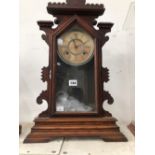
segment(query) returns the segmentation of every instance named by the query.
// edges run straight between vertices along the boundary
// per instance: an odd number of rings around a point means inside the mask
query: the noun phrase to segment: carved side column
[[[106,116],[112,116],[108,111],[104,110],[103,105],[103,104],[106,100],[108,104],[113,104],[114,100],[110,93],[109,92],[104,90],[104,83],[108,82],[109,80],[109,69],[107,68],[102,67],[101,72],[101,76],[102,82],[101,87],[103,87],[102,90],[102,96],[101,94],[102,102],[102,106],[101,104],[102,108],[101,106],[102,111],[101,115]],[[109,37],[105,35],[109,32],[111,32],[111,29],[113,25],[112,23],[98,23],[97,26],[99,28],[98,33],[100,33],[100,47],[101,45],[100,49],[102,49],[103,46],[109,39]],[[102,54],[102,50],[100,51]]]
[[[50,59],[49,60],[49,65],[45,67],[45,65],[42,69],[41,75],[41,79],[43,82],[47,82],[47,89],[42,91],[40,95],[38,96],[36,100],[38,104],[42,104],[42,103],[44,99],[47,103],[49,108],[50,105],[49,94],[48,95],[49,91],[50,87],[49,87],[51,83],[51,70],[50,65],[51,67],[50,63],[51,65]],[[49,36],[50,36],[52,32],[53,34],[52,26],[55,24],[51,21],[38,21],[38,26],[39,24],[40,30],[41,30],[45,32],[46,33],[42,35],[42,39],[46,42],[48,46],[50,47],[50,40]],[[49,112],[48,110],[47,110],[43,112],[39,115],[42,116],[48,116]],[[50,57],[51,53],[51,49],[49,47],[49,57]],[[49,109],[48,107],[47,109]]]

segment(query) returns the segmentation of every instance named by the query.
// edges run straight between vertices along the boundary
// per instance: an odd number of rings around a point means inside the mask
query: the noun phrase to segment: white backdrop
[[[104,108],[109,110],[113,115],[121,121],[128,123],[132,120],[134,120],[134,3],[130,0],[87,0],[87,2],[92,3],[103,3],[106,9],[105,14],[101,17],[99,17],[98,21],[109,21],[114,23],[114,28],[113,26],[112,31],[109,35],[110,39],[106,44],[103,49],[103,66],[110,68],[110,81],[106,83],[105,87],[113,96],[115,101],[113,105],[104,104]],[[48,14],[46,9],[47,3],[51,0],[21,0],[20,3],[20,60],[20,100],[19,98],[20,106],[20,122],[32,122],[33,120],[39,113],[47,108],[46,101],[41,105],[36,104],[36,99],[43,89],[46,90],[46,83],[44,83],[40,80],[41,76],[41,68],[48,65],[48,47],[44,41],[41,38],[42,31],[40,31],[36,21],[41,20],[53,20],[52,16]],[[66,0],[53,0],[50,2],[63,2]]]

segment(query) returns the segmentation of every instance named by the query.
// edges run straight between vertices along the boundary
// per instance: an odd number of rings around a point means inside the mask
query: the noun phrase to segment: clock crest
[[[99,137],[106,141],[127,141],[124,135],[120,132],[119,128],[116,124],[116,119],[107,111],[103,109],[103,104],[106,100],[108,104],[112,104],[114,101],[109,92],[104,90],[104,83],[109,81],[109,69],[102,67],[102,47],[109,39],[106,33],[110,32],[113,25],[112,23],[97,23],[96,18],[104,13],[104,5],[85,4],[85,0],[67,0],[66,3],[48,3],[47,12],[55,17],[55,21],[37,21],[41,31],[42,30],[46,33],[42,35],[42,39],[49,45],[49,62],[48,66],[42,68],[42,81],[47,83],[47,90],[43,91],[42,92],[37,99],[37,103],[41,104],[44,99],[47,102],[48,106],[47,110],[43,112],[34,120],[35,124],[32,128],[31,132],[24,141],[26,143],[47,142],[56,137]],[[98,30],[93,27],[98,26]],[[57,25],[55,29],[53,26]]]

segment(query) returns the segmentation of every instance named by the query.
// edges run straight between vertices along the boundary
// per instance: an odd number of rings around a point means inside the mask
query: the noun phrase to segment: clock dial
[[[58,53],[61,59],[66,63],[71,65],[78,66],[86,63],[93,57],[94,49],[94,39],[86,32],[80,29],[75,28],[77,29],[72,29],[69,31],[63,34],[59,37],[57,41],[58,47]]]

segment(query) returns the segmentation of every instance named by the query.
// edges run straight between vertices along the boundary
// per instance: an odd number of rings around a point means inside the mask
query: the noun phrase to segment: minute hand
[[[88,40],[82,43],[85,44],[90,41]]]
[[[78,47],[74,38],[73,40],[75,48],[77,48]]]

